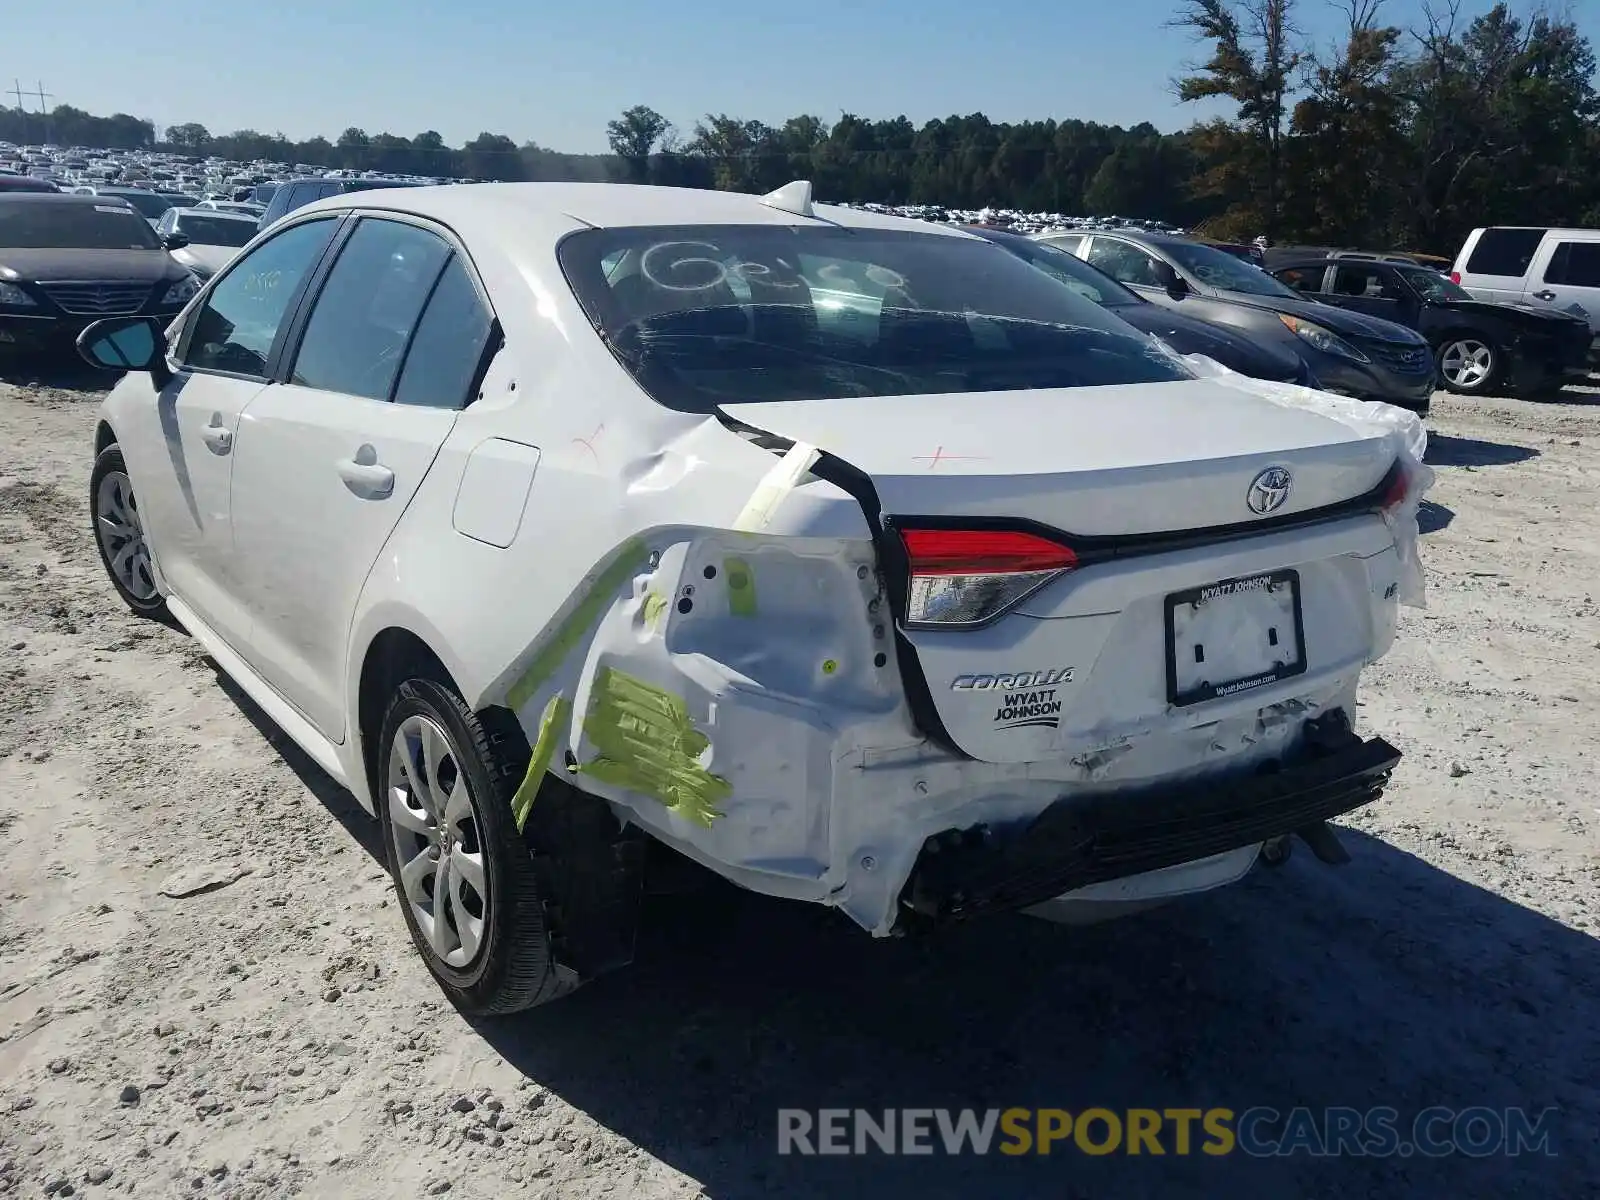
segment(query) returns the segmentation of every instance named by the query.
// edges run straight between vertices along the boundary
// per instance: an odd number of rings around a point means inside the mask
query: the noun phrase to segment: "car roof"
[[[539,183],[488,183],[471,186],[448,185],[357,191],[320,199],[295,214],[346,209],[386,208],[433,218],[457,229],[520,226],[533,219],[548,225],[578,223],[596,228],[726,224],[788,226],[817,222],[852,228],[897,230],[963,238],[975,236],[953,227],[830,205],[816,205],[812,219],[768,205],[758,196],[742,193],[649,185],[594,183],[543,182]]]
[[[995,242],[1010,242],[1031,244],[1038,240],[1011,230],[996,227],[965,224],[956,226],[963,231],[983,239]]]
[[[1120,228],[1110,229],[1094,228],[1081,230],[1084,235],[1119,237],[1127,240],[1155,245],[1184,244],[1208,244],[1193,238],[1183,237],[1175,235],[1129,228]]]
[[[230,220],[253,225],[257,224],[257,218],[251,215],[223,210],[193,206],[173,209],[169,211],[179,218],[189,215],[194,215],[210,219]]]
[[[92,206],[98,203],[103,204],[107,197],[101,196],[61,193],[23,192],[19,191],[0,194],[0,203],[13,204],[21,203],[32,204],[60,204],[84,206]],[[110,199],[119,199],[114,196]]]

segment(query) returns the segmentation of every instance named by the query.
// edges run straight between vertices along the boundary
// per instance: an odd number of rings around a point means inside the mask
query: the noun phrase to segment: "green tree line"
[[[1194,36],[1198,60],[1175,82],[1179,97],[1225,110],[1178,133],[1080,120],[995,122],[981,113],[930,120],[791,117],[779,126],[724,113],[706,115],[685,133],[648,105],[634,105],[606,126],[610,155],[565,154],[488,131],[456,148],[432,130],[410,137],[348,128],[334,142],[318,136],[302,143],[248,129],[218,136],[194,122],[157,132],[151,123],[126,114],[98,117],[63,105],[47,116],[0,109],[0,139],[129,149],[160,148],[194,155],[460,178],[515,180],[611,180],[764,191],[796,178],[811,179],[821,199],[1148,217],[1204,229],[1213,236],[1453,252],[1473,225],[1503,223],[1600,224],[1600,117],[1594,49],[1570,18],[1502,3],[1471,17],[1460,0],[1434,0],[1416,26],[1386,21],[1385,0],[1331,0],[1346,18],[1337,46],[1314,46],[1295,23],[1304,0],[1182,0],[1171,21]]]

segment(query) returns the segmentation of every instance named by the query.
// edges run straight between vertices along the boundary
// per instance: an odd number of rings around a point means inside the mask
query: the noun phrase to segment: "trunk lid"
[[[1339,504],[1374,491],[1395,463],[1387,442],[1307,409],[1278,404],[1210,380],[1132,386],[723,405],[725,415],[746,426],[821,448],[871,477],[886,521],[900,525],[908,546],[934,546],[910,574],[899,616],[908,696],[919,723],[975,758],[997,763],[1050,760],[1083,753],[1086,739],[1171,718],[1182,725],[1189,704],[1225,707],[1242,691],[1293,688],[1298,674],[1365,653],[1366,609],[1350,602],[1367,590],[1349,546],[1330,548],[1329,533],[1305,536],[1281,528],[1258,539],[1186,538],[1182,552],[1164,552],[1108,563],[1119,539],[1251,525]],[[1237,579],[1206,612],[1207,625],[1170,631],[1172,597]],[[991,582],[982,571],[998,571],[1002,588],[1021,586],[1020,594],[990,604],[992,616],[944,625]],[[970,569],[939,557],[951,531],[1012,564]],[[1255,482],[1272,467],[1286,470],[1293,481],[1283,502],[1257,514],[1248,500]],[[1050,560],[1052,529],[1077,546],[1077,567],[1063,571]],[[1204,680],[1183,665],[1196,654],[1184,639],[1203,642]],[[1032,533],[1004,529],[1018,520],[1034,523]],[[1203,683],[1214,691],[1193,699]]]
[[[1288,498],[1269,515],[1279,517],[1336,504],[1377,487],[1394,460],[1381,436],[1365,436],[1324,414],[1268,401],[1211,380],[1126,386],[722,405],[724,413],[741,423],[828,451],[871,477],[887,517],[994,517],[1030,520],[1083,537],[1129,536],[1234,525],[1260,518],[1246,502],[1255,475],[1272,466],[1286,467],[1293,477]]]

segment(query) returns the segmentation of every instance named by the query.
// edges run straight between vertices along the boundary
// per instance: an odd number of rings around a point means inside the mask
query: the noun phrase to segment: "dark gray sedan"
[[[1173,308],[1153,303],[1068,251],[1023,235],[989,227],[965,226],[966,231],[993,242],[1084,295],[1143,332],[1157,336],[1180,354],[1201,354],[1242,375],[1318,388],[1322,385],[1292,344],[1280,338],[1259,339],[1227,326],[1205,322]]]
[[[1275,340],[1295,346],[1326,390],[1364,399],[1388,402],[1426,415],[1436,382],[1434,357],[1425,338],[1396,323],[1320,303],[1300,295],[1256,267],[1217,249],[1179,237],[1126,230],[1098,231],[1039,235],[1039,240],[1074,253],[1147,298],[1212,324],[1226,325],[1261,340]]]

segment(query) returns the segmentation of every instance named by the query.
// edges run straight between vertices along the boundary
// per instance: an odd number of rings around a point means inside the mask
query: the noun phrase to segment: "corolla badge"
[[[1248,507],[1256,514],[1265,515],[1277,510],[1286,502],[1292,487],[1292,476],[1286,468],[1274,466],[1259,472],[1252,480],[1247,490],[1246,499]]]

